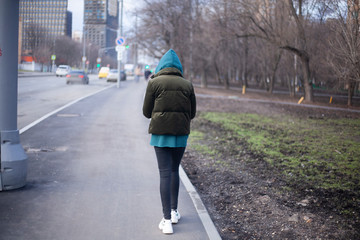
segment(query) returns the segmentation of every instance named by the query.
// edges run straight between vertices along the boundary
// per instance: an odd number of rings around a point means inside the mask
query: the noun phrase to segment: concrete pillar
[[[20,143],[19,132],[17,128],[17,103],[18,71],[18,40],[19,18],[19,0],[0,0],[0,47],[1,51],[0,58],[0,141],[1,145],[0,152],[0,191],[14,189],[24,186],[26,182],[27,168],[27,157]]]

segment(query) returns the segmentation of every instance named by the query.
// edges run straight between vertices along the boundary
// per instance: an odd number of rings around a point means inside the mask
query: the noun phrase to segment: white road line
[[[96,94],[105,90],[115,86],[111,85],[107,87],[106,87],[95,92],[82,97],[75,100],[53,111],[47,114],[33,122],[23,128],[19,130],[20,135],[21,134],[38,124],[44,120],[55,114],[60,111],[82,100],[86,98]]]
[[[210,217],[208,212],[201,199],[196,190],[190,181],[188,177],[182,167],[180,165],[179,170],[179,174],[182,182],[189,194],[190,198],[191,198],[196,209],[207,234],[210,240],[221,240],[221,238],[211,218]]]

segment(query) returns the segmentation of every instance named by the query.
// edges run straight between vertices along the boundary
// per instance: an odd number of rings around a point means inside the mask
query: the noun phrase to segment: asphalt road
[[[41,76],[40,74],[33,76],[29,75],[26,77],[18,77],[18,128],[20,129],[34,121],[74,100],[113,85],[113,83],[106,83],[106,81],[97,79],[95,75],[91,75],[89,85],[65,85],[65,77],[58,77],[45,75]]]
[[[182,215],[180,222],[174,226],[174,235],[164,236],[157,227],[162,216],[159,192],[159,178],[154,151],[149,144],[150,137],[147,133],[148,120],[143,117],[141,109],[146,82],[126,81],[119,89],[103,80],[90,81],[90,85],[66,85],[64,79],[51,77],[47,79],[21,79],[19,83],[19,129],[58,107],[93,92],[99,92],[76,102],[62,110],[48,116],[21,134],[21,142],[28,156],[28,174],[27,185],[22,189],[0,192],[0,239],[32,239],[36,240],[61,239],[109,240],[114,239],[210,239],[197,212],[197,208],[182,183],[180,189],[179,209]],[[40,83],[48,80],[51,87],[46,89]]]

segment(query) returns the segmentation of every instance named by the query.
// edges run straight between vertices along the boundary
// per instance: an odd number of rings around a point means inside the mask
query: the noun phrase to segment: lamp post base
[[[1,158],[0,167],[1,165],[0,174],[0,191],[16,189],[25,186],[26,182],[27,172],[27,156],[20,142],[18,129],[13,131],[1,131]]]

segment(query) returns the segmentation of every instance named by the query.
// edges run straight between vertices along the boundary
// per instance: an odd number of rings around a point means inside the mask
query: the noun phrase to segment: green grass
[[[360,119],[298,119],[288,116],[283,116],[265,117],[260,115],[252,114],[218,113],[208,112],[200,114],[199,118],[217,124],[227,132],[241,141],[246,143],[247,147],[254,153],[260,156],[288,181],[300,181],[315,188],[320,189],[348,191],[359,190],[360,182]],[[195,129],[190,136],[191,147],[194,149],[211,156],[216,156],[217,152],[214,146],[202,144],[205,133]]]
[[[217,151],[215,149],[211,148],[207,145],[203,144],[200,143],[201,139],[203,139],[204,135],[202,132],[198,131],[192,131],[190,136],[190,142],[191,148],[201,153],[209,156],[212,157],[217,155]]]

